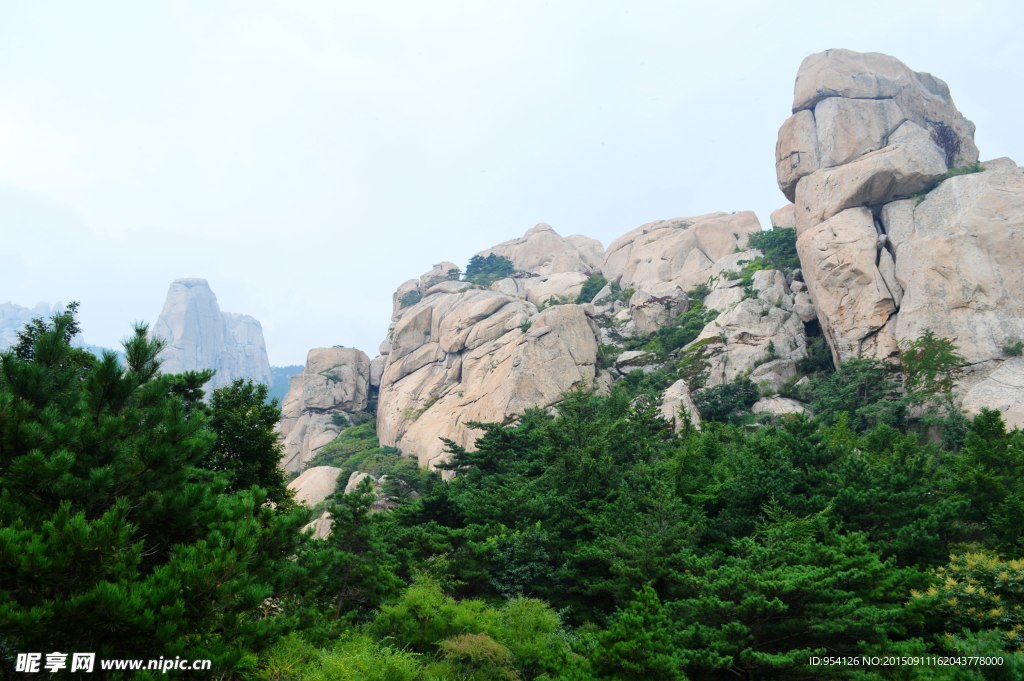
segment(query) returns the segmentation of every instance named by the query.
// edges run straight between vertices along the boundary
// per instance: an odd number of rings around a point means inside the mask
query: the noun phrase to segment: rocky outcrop
[[[760,226],[754,213],[747,211],[738,213],[716,213],[690,218],[680,218],[649,223],[631,231],[614,241],[607,250],[601,270],[608,280],[617,282],[622,289],[632,289],[656,295],[655,289],[666,282],[687,291],[706,282],[714,273],[715,263],[727,255],[744,248],[747,236],[760,231]]]
[[[662,417],[671,424],[676,432],[682,431],[687,421],[699,431],[701,424],[701,419],[699,411],[693,399],[689,386],[685,380],[679,379],[663,392],[660,410]]]
[[[794,299],[784,275],[775,269],[754,272],[749,290],[734,286],[713,291],[731,291],[739,300],[730,303],[724,296],[709,295],[705,303],[721,312],[686,349],[699,349],[708,364],[707,386],[714,386],[732,381],[741,376],[747,376],[767,392],[777,391],[789,380],[796,376],[796,362],[806,356],[807,340],[803,323],[793,309]]]
[[[377,430],[381,444],[399,447],[404,453],[416,456],[422,466],[431,466],[445,459],[443,437],[470,448],[478,434],[466,424],[476,421],[508,421],[530,407],[546,407],[558,402],[566,391],[581,383],[589,387],[594,379],[597,354],[597,332],[581,306],[570,304],[555,306],[538,313],[536,305],[516,295],[475,287],[464,282],[446,282],[427,289],[421,301],[400,312],[385,344],[387,352],[378,401]]]
[[[165,340],[167,346],[160,356],[164,373],[174,373],[193,370],[213,369],[217,372],[208,385],[208,391],[227,385],[240,378],[248,378],[260,383],[271,384],[272,376],[261,326],[258,321],[247,315],[223,313],[220,309],[216,298],[205,279],[178,279],[171,284],[162,312],[151,330],[151,336]]]
[[[868,194],[873,200],[883,202],[898,194],[912,193],[925,187],[930,180],[921,177],[923,184],[916,189],[907,184],[896,184],[885,192],[886,176],[891,177],[897,154],[908,164],[925,164],[930,152],[915,160],[899,148],[910,140],[919,140],[918,130],[923,131],[941,154],[943,163],[947,168],[967,165],[978,160],[978,151],[973,141],[974,127],[955,107],[946,84],[929,74],[914,72],[893,57],[875,53],[860,53],[843,49],[834,49],[808,56],[799,67],[794,94],[793,113],[780,130],[776,151],[776,168],[779,185],[786,197],[797,204],[797,212],[815,202],[813,193],[805,190],[803,201],[797,198],[800,182],[814,173],[854,163],[888,147],[889,151],[864,164],[860,171],[841,177],[860,177],[870,182],[869,167],[877,167],[877,184],[871,184]],[[820,176],[811,182],[816,187],[828,186]],[[900,127],[905,129],[898,139],[889,139]],[[922,140],[917,152],[926,147]],[[861,184],[856,192],[864,192]]]
[[[349,415],[364,411],[367,407],[370,388],[371,364],[367,354],[354,348],[332,347],[309,350],[303,371],[291,379],[289,390],[282,404],[282,415],[278,428],[284,450],[281,467],[289,471],[301,471],[320,449],[333,440],[350,421]]]
[[[892,357],[901,343],[917,338],[927,330],[953,341],[970,364],[957,388],[964,407],[973,411],[988,406],[1000,409],[1012,424],[1024,424],[1020,408],[1024,373],[1002,350],[1024,337],[1024,299],[1019,295],[1024,279],[1024,172],[1007,159],[977,165],[978,152],[973,140],[974,126],[956,110],[945,83],[927,74],[916,73],[889,56],[833,50],[806,58],[797,77],[793,116],[780,129],[776,160],[780,187],[793,202],[802,277],[836,361],[858,356]]]
[[[602,244],[595,239],[583,236],[560,237],[548,224],[541,223],[526,232],[523,237],[498,244],[477,254],[484,257],[492,253],[509,259],[512,263],[515,270],[540,275],[550,275],[563,272],[582,273],[588,274],[600,271],[604,250]]]
[[[339,476],[342,472],[340,468],[329,466],[317,466],[306,470],[288,484],[287,488],[295,493],[295,500],[300,503],[312,507],[324,501],[336,491]]]

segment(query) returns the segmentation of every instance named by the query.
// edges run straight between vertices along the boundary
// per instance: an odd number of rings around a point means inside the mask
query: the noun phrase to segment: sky
[[[78,301],[86,341],[116,348],[136,321],[155,322],[173,278],[206,277],[225,311],[250,314],[262,323],[272,365],[301,364],[309,348],[334,345],[357,346],[373,356],[387,331],[394,288],[445,259],[464,266],[471,255],[546,221],[561,235],[586,234],[605,243],[648,221],[720,211],[754,210],[766,227],[770,212],[786,203],[775,182],[774,149],[778,129],[791,111],[794,77],[804,56],[833,47],[884,52],[947,81],[959,110],[976,123],[982,159],[1008,156],[1024,163],[1024,79],[1018,45],[1024,2],[733,2],[518,0],[513,2],[256,0],[151,3],[0,1],[0,303]]]

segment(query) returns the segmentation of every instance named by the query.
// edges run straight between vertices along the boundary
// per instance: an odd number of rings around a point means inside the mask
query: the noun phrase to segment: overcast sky
[[[832,47],[889,53],[948,82],[959,109],[977,124],[982,159],[1008,155],[1024,162],[1024,76],[1019,45],[1024,3],[917,2],[845,3],[600,1],[428,2],[258,1],[216,2],[0,2],[0,302],[79,301],[86,340],[116,347],[135,320],[156,321],[170,282],[179,276],[208,278],[223,310],[254,315],[263,325],[272,365],[302,363],[309,347],[355,345],[373,356],[389,322],[392,290],[444,259],[463,265],[473,253],[548,221],[561,235],[583,233],[607,243],[646,221],[717,211],[755,210],[766,226],[769,212],[785,202],[774,181],[774,147],[778,128],[790,112],[795,73],[805,55]]]

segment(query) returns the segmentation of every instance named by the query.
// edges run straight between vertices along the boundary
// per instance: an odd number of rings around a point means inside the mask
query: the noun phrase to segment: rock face
[[[1002,348],[1024,338],[1024,267],[1024,172],[1006,158],[977,166],[978,152],[973,140],[974,126],[956,110],[945,83],[927,74],[916,73],[889,56],[832,50],[806,58],[797,77],[793,116],[781,127],[776,157],[779,186],[794,204],[802,277],[836,361],[858,356],[892,357],[901,343],[917,338],[927,330],[953,341],[971,365],[957,388],[964,407],[973,410],[988,406],[1000,409],[1012,425],[1024,424],[1020,406],[1024,397],[1024,369],[1005,355]]]
[[[515,296],[472,287],[439,286],[429,290],[423,300],[401,314],[389,337],[391,350],[382,376],[378,408],[377,430],[381,444],[399,447],[403,452],[416,456],[422,466],[432,466],[444,459],[442,436],[470,448],[478,434],[468,428],[468,421],[507,421],[530,407],[546,407],[556,403],[567,390],[580,383],[589,387],[594,379],[597,354],[597,332],[579,305],[559,305],[538,313],[535,305]]]
[[[707,281],[714,273],[714,263],[745,245],[747,235],[761,231],[755,214],[748,211],[733,214],[717,213],[691,218],[681,218],[648,223],[627,233],[613,242],[608,249],[601,269],[608,280],[617,282],[622,289],[632,288],[657,295],[653,289],[662,284],[669,283],[687,291]]]
[[[296,501],[308,506],[314,506],[322,502],[335,492],[341,472],[340,468],[329,466],[318,466],[306,470],[288,484],[287,488],[295,492]]]
[[[367,354],[352,348],[333,347],[312,349],[308,352],[306,364],[302,372],[291,379],[289,390],[282,404],[282,416],[277,428],[284,448],[282,467],[289,471],[301,471],[320,449],[334,439],[349,422],[348,415],[366,410],[370,388],[371,364]]]
[[[541,275],[549,275],[563,272],[584,273],[591,273],[600,271],[604,250],[602,244],[595,239],[583,236],[560,237],[548,224],[540,223],[525,233],[523,237],[505,242],[477,254],[484,257],[492,253],[509,259],[516,270]]]
[[[973,141],[974,125],[956,110],[945,83],[929,74],[914,72],[893,57],[874,53],[859,53],[842,49],[834,49],[808,56],[799,67],[794,94],[793,115],[781,127],[776,152],[776,169],[780,188],[790,201],[796,201],[799,210],[802,203],[795,197],[800,181],[820,170],[842,166],[889,146],[896,146],[918,136],[914,129],[922,129],[941,152],[945,167],[958,167],[978,161],[978,151]],[[915,125],[905,131],[901,140],[889,139],[906,121]],[[897,188],[902,192],[921,190],[904,187]]]
[[[272,377],[260,323],[251,316],[221,312],[216,298],[205,279],[178,279],[171,283],[163,309],[151,331],[152,337],[165,339],[167,346],[160,356],[163,372],[171,373],[193,370],[214,369],[217,373],[208,385],[209,390],[228,385],[238,378],[250,378],[259,383],[271,384]]]

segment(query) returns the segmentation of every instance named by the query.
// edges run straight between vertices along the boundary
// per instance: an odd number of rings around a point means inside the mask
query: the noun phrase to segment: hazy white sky
[[[0,2],[0,302],[79,301],[86,340],[115,347],[135,320],[156,321],[171,279],[196,276],[208,279],[224,310],[251,314],[262,322],[272,364],[301,363],[310,347],[339,344],[360,347],[373,356],[389,322],[392,290],[444,259],[463,265],[472,254],[547,221],[562,235],[582,233],[608,242],[646,221],[715,211],[756,210],[762,222],[785,201],[774,182],[774,146],[778,127],[789,114],[796,68],[806,55],[831,47],[884,52],[946,80],[960,109],[977,124],[982,159],[1008,155],[1024,162],[1024,93],[1019,34],[1024,12],[1020,2],[694,3],[659,1],[370,2],[249,0],[236,2]]]

